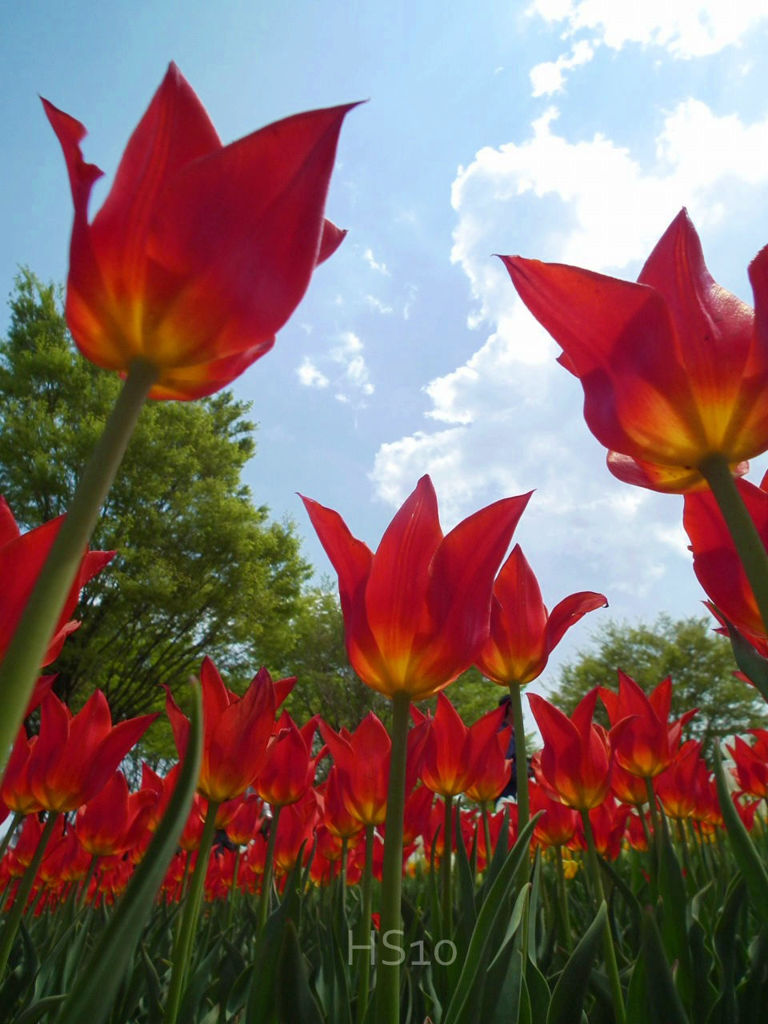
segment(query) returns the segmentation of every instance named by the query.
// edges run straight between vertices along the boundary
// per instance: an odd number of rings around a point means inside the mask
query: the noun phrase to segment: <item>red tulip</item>
[[[258,774],[256,787],[262,799],[272,806],[283,806],[294,803],[302,797],[311,784],[314,774],[314,763],[311,757],[311,735],[314,731],[314,721],[311,729],[309,745],[302,733],[288,714],[284,713],[277,728],[277,732],[270,742],[266,752],[266,759]]]
[[[318,536],[338,574],[348,656],[356,672],[367,685],[389,697],[403,692],[415,700],[428,697],[443,689],[472,664],[488,634],[493,577],[530,495],[498,501],[464,520],[444,537],[439,523],[436,497],[429,477],[425,475],[403,505],[385,533],[375,554],[363,543],[352,536],[339,514],[308,499],[303,499]]]
[[[60,516],[22,535],[5,499],[0,496],[0,578],[2,582],[0,589],[0,661],[8,646],[40,572],[63,520]],[[70,620],[83,586],[111,560],[115,552],[88,551],[83,558],[75,581],[70,591],[41,665],[48,665],[57,657],[68,635],[78,628],[79,623]],[[35,705],[31,703],[27,713]]]
[[[36,736],[28,737],[23,726],[18,734],[5,770],[0,788],[0,796],[5,806],[16,813],[24,815],[36,813],[44,809],[32,791],[27,777],[30,754],[37,740]]]
[[[352,800],[345,800],[345,792],[350,788],[346,780],[346,774],[335,763],[329,770],[326,782],[321,791],[323,810],[322,819],[323,825],[328,832],[339,839],[348,839],[358,834],[365,825],[357,813],[352,813],[348,810],[347,803],[356,809],[355,804]]]
[[[238,805],[236,810],[224,827],[228,838],[233,843],[239,846],[247,846],[260,832],[265,822],[263,801],[255,794],[241,796],[238,800]]]
[[[675,722],[669,723],[672,691],[671,679],[667,677],[647,696],[638,684],[619,669],[619,694],[603,687],[599,687],[599,695],[607,710],[611,724],[615,725],[628,717],[634,717],[630,728],[624,729],[616,739],[614,746],[614,755],[618,764],[632,774],[645,778],[654,778],[669,765],[678,750],[683,726],[696,714],[698,709],[689,710]]]
[[[561,846],[571,841],[576,831],[579,821],[579,816],[573,808],[551,798],[542,786],[534,782],[529,784],[530,809],[532,815],[543,812],[536,822],[534,830],[534,839],[543,846]]]
[[[553,796],[572,808],[587,811],[603,802],[610,785],[611,751],[609,735],[604,728],[592,721],[598,691],[595,687],[579,703],[570,718],[543,698],[533,694],[529,695],[530,706],[541,732],[544,743],[540,758],[536,761],[539,771],[537,781]],[[612,736],[624,727],[626,720],[612,730]]]
[[[319,726],[320,732],[332,755],[337,771],[342,800],[347,812],[365,825],[379,825],[384,822],[386,814],[391,744],[389,735],[378,717],[371,711],[352,734],[345,731],[337,733],[321,720]]]
[[[768,635],[752,590],[728,529],[711,492],[686,495],[683,521],[693,555],[694,570],[699,582],[719,612],[753,641],[764,641]],[[736,481],[740,494],[764,544],[768,546],[768,473],[759,488],[745,480]]]
[[[619,803],[608,793],[605,799],[597,806],[589,810],[589,819],[593,834],[596,850],[604,859],[615,860],[620,854],[629,816],[631,812],[630,807]],[[583,836],[583,825],[580,821],[577,832],[586,849],[587,844]]]
[[[609,469],[622,480],[661,491],[682,492],[703,486],[699,466],[712,455],[720,455],[739,473],[747,468],[740,463],[768,448],[768,335],[764,322],[755,329],[753,310],[713,281],[704,262],[700,241],[684,209],[674,220],[653,251],[635,284],[573,267],[502,256],[522,300],[563,349],[562,364],[581,380],[585,395],[584,416],[591,431],[609,451]],[[758,304],[768,296],[768,251],[762,251],[749,270]]]
[[[64,151],[74,204],[66,310],[70,330],[83,354],[100,366],[125,373],[136,359],[150,364],[158,373],[151,397],[188,399],[210,394],[228,383],[273,346],[275,332],[283,326],[304,294],[316,264],[334,251],[344,235],[322,218],[341,123],[351,105],[300,114],[271,125],[228,146],[223,147],[201,103],[173,63],[128,144],[107,199],[91,224],[87,223],[90,192],[102,171],[83,160],[80,143],[87,132],[81,123],[44,101],[45,110]]]
[[[710,798],[709,773],[703,760],[700,755],[701,742],[689,739],[682,745],[668,768],[655,779],[654,789],[664,811],[669,817],[680,819],[707,814]]]
[[[509,764],[505,763],[504,754],[508,745],[506,730],[501,738],[499,732],[506,709],[499,707],[484,715],[471,728],[466,726],[445,694],[441,693],[438,697],[436,715],[430,720],[421,760],[420,779],[429,789],[441,796],[455,796],[470,791],[475,794],[469,797],[483,803],[495,799],[509,779]]]
[[[96,691],[76,716],[51,692],[42,701],[39,735],[30,750],[26,776],[29,789],[42,807],[50,811],[71,811],[90,801],[107,783],[126,754],[138,741],[158,715],[150,714],[123,721],[113,727],[108,703],[102,691]]]
[[[121,854],[132,849],[143,835],[156,798],[151,790],[141,790],[130,794],[124,775],[118,770],[95,797],[79,809],[76,822],[76,836],[83,848],[93,855],[100,857]]]
[[[242,697],[226,688],[213,662],[206,656],[201,667],[204,743],[198,791],[211,802],[223,803],[245,792],[254,781],[265,760],[267,745],[274,725],[275,705],[274,684],[265,668],[256,674]],[[171,722],[179,755],[183,758],[190,724],[167,689],[166,708]]]
[[[733,759],[735,769],[733,773],[738,782],[741,791],[759,798],[768,798],[768,762],[756,749],[745,742],[742,738],[737,736],[734,741],[734,745],[727,748]]]
[[[580,592],[563,599],[548,613],[543,601],[537,580],[520,547],[516,544],[494,582],[490,634],[477,659],[477,665],[486,677],[502,685],[525,685],[538,677],[546,666],[549,656],[567,630],[589,611],[608,605],[602,593]]]

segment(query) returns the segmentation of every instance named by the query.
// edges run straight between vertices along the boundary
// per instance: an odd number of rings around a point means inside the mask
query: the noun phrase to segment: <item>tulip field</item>
[[[97,689],[77,711],[56,694],[55,661],[75,627],[79,594],[116,554],[88,549],[89,541],[144,400],[193,400],[218,391],[266,353],[304,295],[317,264],[333,255],[346,234],[323,216],[345,106],[297,114],[224,147],[190,85],[173,64],[127,145],[108,198],[90,220],[87,201],[100,171],[81,156],[85,126],[44,99],[44,109],[62,149],[75,204],[66,303],[67,324],[82,355],[126,382],[65,516],[22,533],[8,504],[0,499],[0,1021],[10,1024],[541,1024],[751,1024],[768,1015],[768,729],[732,737],[708,761],[687,730],[697,708],[671,719],[674,678],[645,691],[625,664],[566,713],[540,695],[525,694],[568,629],[608,602],[602,593],[579,591],[547,610],[535,574],[513,536],[532,494],[508,497],[476,511],[444,534],[430,476],[420,478],[374,549],[352,534],[340,513],[304,496],[304,508],[338,579],[347,655],[360,683],[388,699],[389,715],[366,714],[353,730],[335,728],[322,711],[298,724],[282,706],[301,678],[276,678],[257,665],[250,683],[222,678],[212,649],[193,680],[166,687],[165,710],[178,756],[155,771],[142,757],[142,742],[157,713],[113,721],[107,698]],[[768,700],[768,481],[748,482],[749,459],[768,449],[768,247],[750,265],[754,310],[711,280],[694,225],[682,210],[658,242],[635,283],[522,257],[501,257],[519,296],[562,348],[561,363],[583,386],[585,424],[608,452],[608,470],[627,484],[684,497],[683,523],[714,626],[732,646],[734,673]],[[486,677],[490,711],[468,724],[453,706],[450,686],[473,665]],[[541,736],[528,750],[523,718],[529,708]]]

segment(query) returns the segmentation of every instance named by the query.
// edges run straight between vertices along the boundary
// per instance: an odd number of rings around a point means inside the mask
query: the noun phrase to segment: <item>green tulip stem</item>
[[[95,875],[100,858],[99,854],[93,854],[85,874],[79,885],[74,887],[75,890],[79,890],[76,901],[78,909],[81,909],[86,903],[90,884]]]
[[[266,852],[264,869],[262,877],[259,905],[259,931],[262,931],[267,920],[271,899],[274,856],[281,805],[277,805],[272,808],[272,815]]]
[[[613,938],[608,916],[606,916],[604,929],[603,942],[605,963],[612,995],[613,1006],[617,1024],[626,1024],[626,1015]],[[584,832],[587,844],[587,859],[598,911],[602,904],[606,902],[594,837],[588,811],[582,810],[581,815]]]
[[[346,907],[346,898],[347,878],[349,847],[349,838],[345,835],[342,839],[342,844],[340,866],[339,874],[341,889],[341,901],[342,907]]]
[[[20,727],[47,649],[68,596],[75,581],[100,510],[115,476],[145,400],[157,375],[157,369],[138,359],[131,366],[123,388],[80,479],[65,519],[60,528],[0,666],[0,691],[3,695],[3,712],[0,716],[0,776],[4,770],[13,743]]]
[[[555,850],[557,877],[557,897],[561,921],[563,942],[566,952],[570,954],[572,945],[570,919],[565,879],[562,850],[562,845],[557,844]]]
[[[528,787],[528,772],[525,729],[522,704],[522,687],[516,683],[511,683],[509,687],[510,697],[514,719],[515,755],[515,763],[517,790],[518,824],[518,830],[523,829],[530,819],[529,794]]]
[[[179,929],[174,947],[172,971],[165,1011],[164,1024],[176,1024],[186,981],[202,902],[210,852],[215,834],[216,818],[220,802],[209,801],[203,831],[197,854],[197,858],[186,895]]]
[[[48,843],[51,837],[60,812],[49,812],[39,841],[33,856],[22,877],[16,891],[13,904],[5,923],[0,939],[0,981],[4,976],[8,960],[34,883]]]
[[[363,1024],[366,1014],[369,996],[371,956],[372,948],[372,921],[371,917],[372,907],[373,858],[375,835],[375,826],[365,825],[365,861],[361,886],[361,915],[358,927],[357,945],[358,971],[357,1022]]]
[[[392,740],[384,846],[384,855],[381,894],[381,936],[385,950],[379,958],[375,998],[375,1024],[398,1024],[400,1017],[400,965],[406,954],[401,917],[403,826],[405,799],[405,785],[410,699],[408,693],[398,692],[392,698],[393,713],[391,735]]]
[[[483,825],[486,857],[486,870],[490,865],[493,854],[491,846],[491,839],[489,813],[488,805],[484,803],[481,807],[481,812]]]
[[[699,465],[699,470],[709,485],[732,539],[764,623],[768,630],[768,553],[738,489],[726,459],[720,455],[712,455]]]
[[[226,926],[228,931],[232,927],[234,916],[235,906],[238,901],[239,894],[238,883],[238,877],[241,854],[241,847],[238,845],[233,858],[233,873],[229,891],[227,903]]]
[[[453,843],[453,796],[449,794],[443,797],[444,807],[444,821],[443,826],[444,842],[443,855],[440,866],[442,938],[450,940],[452,933],[452,865]]]

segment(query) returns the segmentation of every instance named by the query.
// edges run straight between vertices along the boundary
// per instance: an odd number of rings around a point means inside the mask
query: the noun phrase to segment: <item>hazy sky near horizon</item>
[[[582,388],[554,361],[558,348],[524,310],[495,252],[573,263],[633,280],[658,237],[684,204],[700,232],[709,269],[720,283],[751,303],[746,266],[768,239],[768,11],[763,0],[645,0],[531,0],[340,2],[308,0],[221,0],[115,0],[111,3],[27,1],[0,14],[0,109],[6,137],[0,198],[0,288],[10,293],[17,266],[24,264],[46,280],[64,281],[72,210],[63,158],[36,96],[42,95],[86,124],[85,156],[107,173],[93,194],[92,213],[101,203],[129,135],[173,59],[204,102],[225,143],[296,111],[367,98],[344,124],[326,213],[350,233],[338,253],[315,274],[307,296],[269,354],[234,383],[235,395],[253,403],[260,449],[245,474],[256,501],[296,521],[318,573],[331,572],[295,494],[301,492],[339,510],[354,533],[374,548],[393,512],[425,471],[433,475],[445,528],[491,500],[536,489],[516,533],[551,606],[573,590],[602,590],[611,606],[574,627],[563,651],[584,647],[599,617],[652,621],[661,610],[680,617],[703,611],[680,522],[682,501],[620,484],[605,469],[604,451],[582,422]],[[758,481],[765,461],[758,460],[750,476]]]

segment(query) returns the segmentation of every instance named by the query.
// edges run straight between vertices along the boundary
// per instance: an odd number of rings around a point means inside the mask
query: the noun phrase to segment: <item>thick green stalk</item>
[[[357,1023],[362,1024],[365,1018],[369,996],[372,930],[371,924],[373,867],[374,835],[374,825],[366,825],[365,830],[365,861],[361,889],[361,916],[358,927],[357,945],[358,969]]]
[[[563,862],[562,849],[562,845],[556,845],[555,849],[557,876],[557,898],[563,932],[563,941],[565,950],[570,954],[572,946],[569,909],[565,881],[565,876]]]
[[[31,861],[25,871],[15,895],[13,905],[6,920],[0,939],[0,979],[3,978],[12,947],[46,848],[54,829],[57,820],[60,812],[49,812],[41,837]]]
[[[85,875],[80,882],[78,889],[77,904],[78,909],[82,908],[85,904],[87,899],[90,883],[94,876],[99,862],[99,855],[93,853]]]
[[[450,794],[443,797],[444,803],[444,823],[443,827],[444,839],[443,857],[440,865],[442,938],[450,940],[452,933],[452,911],[453,907],[452,890],[453,821],[453,798]]]
[[[119,466],[141,409],[157,374],[155,368],[136,360],[131,366],[123,388],[79,482],[68,511],[0,666],[0,691],[3,695],[3,712],[0,716],[0,776],[4,770],[14,740],[20,727],[49,643],[62,610],[76,577],[99,513]]]
[[[234,856],[232,881],[230,887],[227,904],[226,925],[228,931],[233,925],[235,905],[239,897],[238,880],[238,876],[241,852],[240,846],[238,845]]]
[[[612,995],[613,1006],[617,1024],[626,1024],[626,1015],[613,938],[608,917],[606,915],[603,940],[605,963]],[[595,843],[588,811],[582,810],[581,815],[585,837],[587,842],[587,858],[598,910],[602,904],[606,902]]]
[[[490,865],[492,858],[494,852],[491,847],[491,839],[489,815],[489,810],[487,804],[481,804],[481,812],[483,825],[486,857],[486,870]]]
[[[514,721],[518,820],[518,829],[522,830],[528,822],[530,817],[529,802],[527,757],[525,732],[522,703],[522,687],[515,683],[511,683],[509,689]]]
[[[385,835],[381,898],[381,935],[384,951],[379,958],[375,998],[375,1024],[399,1024],[400,966],[406,955],[401,917],[403,822],[405,799],[405,783],[410,697],[405,693],[395,693],[392,699],[393,713],[391,735],[392,742]]]
[[[768,630],[768,554],[756,527],[744,503],[726,459],[720,455],[712,455],[699,466],[700,471],[708,483],[734,542],[735,548],[753,592],[759,611]]]
[[[209,802],[195,868],[192,874],[182,913],[181,923],[174,948],[171,980],[165,1009],[164,1024],[175,1024],[179,1012],[197,927],[211,847],[215,833],[215,823],[219,802]]]
[[[276,805],[273,810],[265,859],[264,869],[262,877],[259,907],[259,931],[263,930],[267,919],[271,896],[274,853],[281,805]]]

